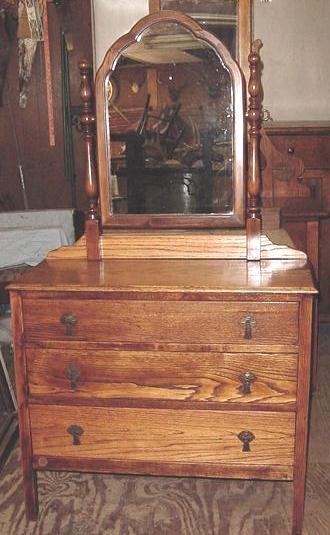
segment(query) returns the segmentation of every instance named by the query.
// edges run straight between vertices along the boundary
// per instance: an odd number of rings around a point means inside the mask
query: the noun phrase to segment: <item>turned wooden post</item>
[[[80,91],[80,95],[82,102],[82,112],[80,118],[80,122],[83,136],[85,151],[85,168],[84,181],[85,191],[89,204],[85,219],[85,231],[87,255],[88,260],[100,260],[99,239],[100,234],[98,204],[98,186],[94,152],[95,118],[93,111],[93,94],[90,82],[91,67],[87,61],[83,60],[79,65],[81,80]]]
[[[260,239],[261,231],[261,209],[260,204],[261,182],[261,178],[259,158],[260,133],[261,125],[261,85],[260,58],[259,51],[262,46],[261,40],[257,40],[252,43],[251,52],[248,57],[250,72],[250,77],[248,86],[249,98],[249,106],[247,115],[248,119],[249,147],[248,170],[248,180],[247,184],[248,198],[247,223],[247,260],[260,260],[261,252],[261,243]]]

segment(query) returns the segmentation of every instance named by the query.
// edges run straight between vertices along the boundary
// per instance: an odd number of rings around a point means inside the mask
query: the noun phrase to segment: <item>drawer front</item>
[[[188,344],[219,343],[266,343],[271,345],[282,344],[297,344],[298,322],[298,304],[294,302],[277,303],[194,301],[91,300],[75,299],[66,300],[34,299],[24,299],[23,304],[25,338],[29,340],[64,340],[151,343],[184,343]]]
[[[309,135],[287,135],[283,136],[277,135],[272,135],[271,139],[275,147],[284,154],[291,155],[300,158],[306,167],[315,168],[330,168],[329,136]]]
[[[99,408],[35,405],[30,407],[33,456],[63,457],[75,459],[110,459],[119,461],[193,463],[215,463],[241,465],[274,465],[291,466],[293,462],[294,446],[294,413],[256,412],[250,413],[235,411],[214,411],[157,409]]]
[[[30,395],[58,398],[86,399],[95,397],[99,399],[138,399],[210,402],[277,403],[295,402],[296,390],[297,358],[295,354],[278,355],[263,353],[223,353],[209,352],[201,353],[137,351],[83,350],[67,350],[28,348],[26,352]]]

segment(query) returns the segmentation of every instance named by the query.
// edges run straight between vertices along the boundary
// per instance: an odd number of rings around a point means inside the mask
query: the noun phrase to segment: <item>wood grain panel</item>
[[[142,299],[144,291],[156,296],[175,294],[174,299],[227,300],[244,300],[255,300],[256,296],[263,301],[294,301],[303,293],[317,293],[313,284],[313,278],[309,270],[305,269],[306,262],[274,260],[251,262],[233,260],[197,259],[159,259],[114,258],[98,262],[91,262],[81,258],[67,258],[60,261],[56,259],[44,261],[33,269],[24,273],[24,278],[18,278],[10,284],[10,289],[24,290],[24,295],[30,291],[35,292],[31,296],[53,299],[65,296],[67,298],[80,296],[89,297],[94,300],[106,292],[107,298],[111,298],[110,292],[126,292],[129,298],[136,298],[137,292]],[[77,245],[63,249],[74,249]],[[149,239],[144,236],[144,243]]]
[[[294,402],[296,391],[297,356],[293,354],[276,355],[270,354],[260,354],[161,352],[138,352],[99,350],[63,350],[51,349],[28,348],[26,351],[29,382],[29,391],[31,396],[46,396],[55,399],[81,399],[98,398],[100,404],[102,399],[141,399],[213,402],[278,404]],[[244,393],[243,384],[240,376],[246,372],[254,373],[255,379],[250,386],[250,393]],[[77,381],[70,382],[70,371],[77,376]]]
[[[322,129],[320,133],[314,134],[309,133],[308,130],[305,132],[300,132],[298,128],[296,132],[289,134],[284,130],[276,129],[279,132],[274,132],[276,127],[272,130],[271,128],[267,131],[271,136],[272,141],[277,149],[284,154],[294,155],[296,157],[301,158],[306,168],[321,168],[330,167],[329,144],[329,127]]]
[[[293,302],[285,303],[227,302],[180,301],[106,300],[61,299],[52,300],[47,299],[25,299],[23,303],[24,315],[24,332],[27,340],[42,339],[101,341],[161,342],[184,343],[228,343],[243,342],[249,345],[260,342],[271,344],[297,344],[298,304]],[[66,333],[66,329],[61,320],[62,314],[73,314],[77,320],[70,337]],[[245,328],[242,322],[250,316],[255,322],[250,339],[245,338]]]
[[[59,456],[77,459],[89,458],[98,459],[111,459],[120,461],[179,462],[248,465],[292,465],[294,448],[295,413],[270,413],[256,412],[248,415],[244,412],[206,411],[155,409],[119,409],[36,405],[30,407],[33,452],[34,456]],[[251,444],[249,452],[243,452],[242,444],[237,435],[246,428],[256,436]],[[82,427],[83,432],[80,438],[80,445],[73,445],[73,440],[67,429],[74,424]]]
[[[143,258],[214,259],[246,259],[246,236],[240,230],[229,235],[228,231],[206,230],[197,232],[196,228],[190,232],[177,232],[173,231],[165,232],[156,229],[151,233],[139,227],[139,231],[133,233],[128,231],[124,233],[116,231],[102,234],[99,243],[102,259],[125,258],[139,259]],[[281,259],[306,261],[306,254],[296,249],[285,231],[280,230],[275,237],[276,241],[272,241],[274,234],[268,231],[260,236],[261,260],[276,260]],[[86,238],[84,235],[73,247],[63,247],[49,253],[48,259],[73,259],[86,258]],[[151,225],[148,221],[149,216],[136,216],[130,215],[130,217],[140,218],[146,229]],[[207,215],[207,225],[204,221],[204,226],[211,227],[212,215]],[[168,222],[171,216],[177,227],[180,220],[175,216],[167,215]],[[192,219],[191,227],[197,227],[197,221]],[[120,219],[120,214],[112,218]],[[197,218],[193,214],[191,218]],[[201,221],[199,226],[203,226]]]

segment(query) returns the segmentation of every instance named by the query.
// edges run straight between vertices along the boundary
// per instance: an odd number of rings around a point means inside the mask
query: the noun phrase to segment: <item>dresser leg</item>
[[[30,521],[36,521],[38,516],[38,505],[37,484],[37,480],[36,473],[33,469],[24,474],[24,488],[25,508],[26,518]]]
[[[32,446],[30,432],[30,423],[28,415],[27,404],[22,404],[19,409],[18,413],[19,419],[19,436],[21,455],[21,466],[23,478],[24,491],[25,509],[27,519],[33,521],[37,520],[38,512],[37,476],[36,472],[32,466]]]
[[[319,328],[318,319],[318,301],[316,298],[314,305],[314,317],[313,331],[312,354],[312,392],[315,392],[317,388],[317,375],[318,353],[318,326]]]
[[[305,489],[305,475],[306,471],[304,468],[297,476],[293,481],[293,507],[292,530],[292,535],[302,535],[304,516]]]
[[[19,411],[20,437],[21,461],[21,465],[23,477],[25,508],[25,510],[27,519],[31,521],[37,520],[38,512],[37,476],[37,472],[32,468],[32,449],[31,438],[29,434],[30,423],[27,412],[27,408],[24,404]]]

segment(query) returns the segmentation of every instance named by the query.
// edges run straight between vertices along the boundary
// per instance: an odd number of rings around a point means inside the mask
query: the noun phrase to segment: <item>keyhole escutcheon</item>
[[[68,336],[72,336],[73,334],[73,328],[76,324],[78,320],[76,316],[74,314],[70,313],[64,313],[60,318],[61,323],[65,325],[66,329],[66,335]]]
[[[237,435],[239,440],[242,442],[243,442],[243,446],[242,451],[245,452],[250,452],[250,444],[255,438],[255,436],[251,431],[247,430],[243,430]]]
[[[256,320],[253,316],[249,315],[242,317],[241,322],[240,322],[244,329],[244,339],[252,339],[252,334],[253,328],[255,328],[257,324]]]
[[[73,446],[77,446],[81,445],[80,438],[81,436],[84,432],[83,428],[80,426],[75,424],[71,424],[67,430],[67,432],[72,436],[73,442]]]

